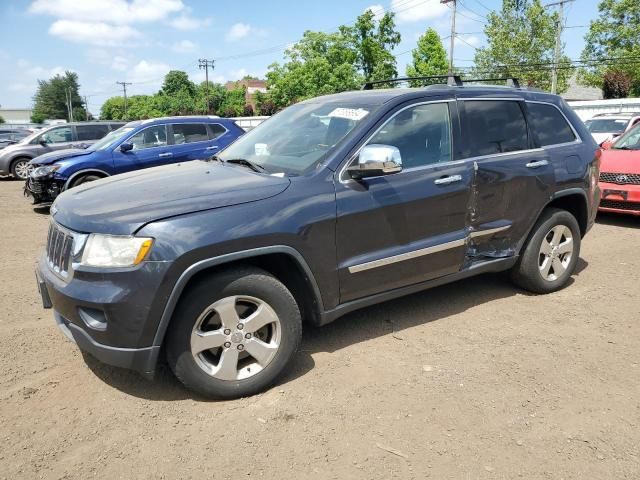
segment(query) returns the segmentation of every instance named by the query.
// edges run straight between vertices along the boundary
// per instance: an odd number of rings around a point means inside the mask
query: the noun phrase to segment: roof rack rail
[[[463,83],[459,75],[439,75],[437,76],[428,76],[406,77],[401,77],[393,79],[382,80],[374,81],[370,81],[363,84],[360,90],[372,90],[375,85],[398,83],[409,81],[420,80],[441,80],[446,79],[449,86],[463,86]]]
[[[493,82],[502,81],[506,81],[507,87],[519,89],[521,87],[518,79],[514,77],[502,77],[498,78],[492,78],[470,79],[465,79],[462,83],[481,82],[486,82],[488,81]]]

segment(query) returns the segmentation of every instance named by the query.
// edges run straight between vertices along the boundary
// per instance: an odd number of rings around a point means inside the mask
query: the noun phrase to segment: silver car
[[[85,148],[103,137],[111,131],[120,128],[125,122],[113,122],[81,122],[52,126],[36,132],[18,142],[0,150],[0,175],[6,175],[10,174],[19,179],[26,180],[31,168],[29,161],[38,156],[52,151],[70,148]]]

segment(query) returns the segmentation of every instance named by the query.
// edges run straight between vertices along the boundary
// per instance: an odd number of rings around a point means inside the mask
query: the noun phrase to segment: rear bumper
[[[602,198],[600,202],[598,210],[600,211],[617,213],[640,216],[640,185],[622,185],[611,183],[600,182],[600,188],[602,192]]]

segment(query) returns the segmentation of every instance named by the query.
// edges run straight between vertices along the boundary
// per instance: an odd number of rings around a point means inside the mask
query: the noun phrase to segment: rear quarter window
[[[548,146],[572,142],[576,140],[575,134],[565,118],[557,108],[551,105],[535,103],[528,103],[527,105],[531,126],[541,146]]]

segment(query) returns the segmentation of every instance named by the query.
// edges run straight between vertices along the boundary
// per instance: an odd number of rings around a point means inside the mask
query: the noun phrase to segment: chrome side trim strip
[[[355,273],[395,263],[408,260],[438,252],[462,246],[466,243],[466,239],[460,239],[449,242],[424,248],[417,250],[372,261],[348,267],[349,273]]]
[[[404,253],[348,267],[349,273],[356,273],[420,257],[458,247],[465,245],[467,238],[471,239],[491,235],[509,229],[512,225],[506,225],[489,229],[470,232],[465,238]]]
[[[512,226],[510,225],[507,225],[499,227],[483,230],[479,230],[470,232],[469,234],[469,238],[474,238],[486,236],[491,235],[508,229]]]

